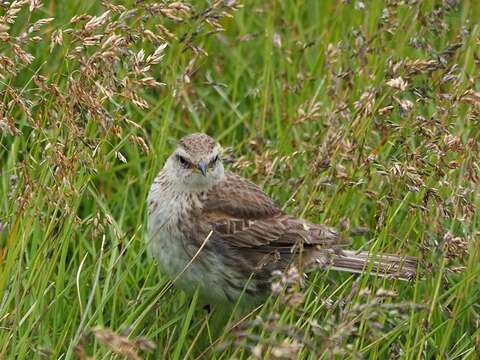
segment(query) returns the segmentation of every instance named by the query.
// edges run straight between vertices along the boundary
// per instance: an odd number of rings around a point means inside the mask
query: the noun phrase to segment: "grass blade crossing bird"
[[[225,171],[222,162],[220,145],[208,135],[201,133],[194,133],[179,140],[175,149],[152,184],[148,198],[148,212],[149,250],[157,260],[163,272],[175,281],[175,285],[189,293],[194,292],[198,286],[201,298],[210,303],[234,303],[244,290],[246,297],[256,301],[269,294],[271,286],[271,273],[276,270],[285,270],[292,262],[305,271],[321,267],[360,273],[367,269],[380,275],[408,279],[415,276],[416,262],[412,257],[389,255],[372,256],[367,252],[344,250],[345,240],[332,228],[307,221],[285,213],[257,186],[241,176]]]

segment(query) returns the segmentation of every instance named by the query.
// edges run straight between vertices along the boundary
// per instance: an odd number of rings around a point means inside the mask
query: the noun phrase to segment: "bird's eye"
[[[188,161],[189,160],[186,160],[183,156],[177,155],[177,158],[181,165],[185,168],[191,167],[190,166],[190,165]]]
[[[218,163],[219,157],[218,153],[211,161],[211,164],[215,164],[217,161]]]

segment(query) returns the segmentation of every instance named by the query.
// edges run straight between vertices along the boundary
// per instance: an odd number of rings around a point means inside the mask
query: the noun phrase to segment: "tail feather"
[[[383,277],[396,278],[403,280],[410,280],[416,277],[417,260],[413,257],[381,254],[377,255],[372,254],[367,251],[359,251],[345,250],[329,251],[321,250],[314,260],[318,265],[340,271],[356,273],[362,273],[369,272],[370,274]]]

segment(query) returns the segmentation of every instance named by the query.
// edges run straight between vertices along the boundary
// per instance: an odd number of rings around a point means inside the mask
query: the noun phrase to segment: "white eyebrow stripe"
[[[177,152],[176,150],[177,155],[178,155],[182,156],[188,160],[190,157],[188,153],[182,148],[177,148]]]

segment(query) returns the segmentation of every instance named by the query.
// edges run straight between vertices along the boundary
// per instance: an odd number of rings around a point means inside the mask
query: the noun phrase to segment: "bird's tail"
[[[363,273],[367,272],[372,275],[385,277],[396,278],[403,280],[409,280],[414,279],[416,275],[417,261],[415,257],[381,254],[375,255],[365,251],[339,250],[332,251],[320,250],[314,258],[314,262],[319,266],[335,270],[356,273]]]

